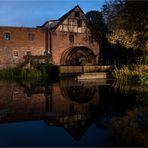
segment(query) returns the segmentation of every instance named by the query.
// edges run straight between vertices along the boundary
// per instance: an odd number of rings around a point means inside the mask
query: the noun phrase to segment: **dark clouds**
[[[67,12],[68,11],[77,5],[78,5],[82,8],[85,13],[88,11],[93,10],[100,10],[100,9],[103,4],[104,0],[0,0],[0,26],[31,26],[35,27],[36,26],[41,25],[46,21],[50,19],[57,19]]]

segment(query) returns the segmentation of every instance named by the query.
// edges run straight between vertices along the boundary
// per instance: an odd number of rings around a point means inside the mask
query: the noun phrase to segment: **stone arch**
[[[86,47],[75,47],[68,49],[63,52],[61,57],[60,64],[63,65],[74,65],[72,66],[76,65],[74,66],[79,65],[87,65],[85,64],[95,65],[96,63],[96,57],[92,50]]]
[[[69,99],[78,103],[82,103],[82,104],[90,102],[94,97],[96,90],[96,89],[93,85],[92,87],[80,86],[69,86],[67,87],[61,87],[61,91],[64,97]]]

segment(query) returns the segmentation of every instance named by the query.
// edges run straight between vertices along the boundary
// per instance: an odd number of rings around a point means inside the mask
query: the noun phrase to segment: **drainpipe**
[[[48,54],[49,46],[49,26],[47,29],[47,50],[46,48]]]
[[[48,57],[47,62],[50,62],[48,60],[51,60],[51,54],[52,56],[51,51],[52,53],[51,49],[52,45],[50,44],[52,43],[51,38],[51,32],[49,28],[49,22],[48,25],[45,29],[46,29],[46,36],[45,34],[46,38],[45,41],[46,39],[46,46],[45,51],[47,55],[45,56],[49,56]]]
[[[52,61],[52,32],[53,31],[49,30],[49,34],[50,38],[49,43],[49,47],[48,50],[49,48],[50,59],[51,63]]]
[[[51,57],[52,59],[52,33],[50,29],[49,28],[49,22],[48,24],[48,44],[47,49],[48,47],[47,52],[48,53],[49,51],[50,57],[50,61],[52,61]]]
[[[49,31],[50,40],[49,45],[49,51],[51,55],[52,53],[52,33],[53,32]]]
[[[45,59],[45,63],[48,63],[48,56],[47,58],[48,54],[48,45],[49,47],[48,43],[49,45],[48,41],[49,43],[48,39],[49,37],[48,32],[48,28],[45,28],[45,49],[44,53]]]

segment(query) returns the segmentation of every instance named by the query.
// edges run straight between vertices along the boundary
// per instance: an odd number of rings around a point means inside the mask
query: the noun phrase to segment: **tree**
[[[102,49],[105,44],[106,40],[106,35],[108,31],[107,25],[105,23],[101,12],[93,10],[94,11],[90,11],[86,13],[87,19],[89,20],[90,24],[89,29],[90,27],[91,34],[94,40],[95,40],[100,43],[101,47],[100,45],[100,49],[101,53],[100,51],[99,61],[102,61]],[[100,63],[101,65],[101,62]]]
[[[98,11],[93,10],[88,12],[87,11],[86,16],[90,23],[90,27],[89,25],[91,32],[92,35],[96,41],[100,41],[102,42],[105,37],[106,34],[108,29],[107,28],[106,24],[104,22],[102,15],[102,13]]]
[[[126,10],[128,14],[127,24],[128,23],[125,28],[129,33],[130,34],[132,35],[133,33],[137,33],[136,36],[136,42],[135,40],[134,44],[137,48],[141,48],[143,50],[147,50],[148,52],[148,11],[147,7],[148,5],[148,1],[131,1],[127,0],[125,6]]]
[[[112,1],[109,1],[103,6],[102,11],[103,16],[108,27],[112,30],[112,34],[110,34],[107,36],[109,43],[114,44],[114,45],[119,43],[123,46],[128,49],[131,50],[131,49],[135,51],[135,54],[133,55],[138,55],[139,51],[141,51],[140,53],[144,55],[148,53],[148,8],[147,10],[148,1],[138,1],[120,0],[116,0]],[[117,50],[121,50],[120,48]],[[128,50],[126,51],[129,52]]]
[[[103,6],[102,12],[104,16],[108,26],[113,32],[109,39],[112,39],[112,44],[114,41],[114,43],[118,42],[122,43],[125,47],[129,48],[129,47],[137,49],[139,48],[142,50],[147,50],[148,46],[148,8],[147,10],[148,1],[135,1],[121,0],[118,0],[110,2]]]

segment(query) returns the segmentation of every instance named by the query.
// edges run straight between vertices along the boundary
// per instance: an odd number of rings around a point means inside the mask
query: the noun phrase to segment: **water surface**
[[[148,88],[137,85],[122,85],[109,80],[89,81],[76,81],[71,78],[52,83],[46,83],[12,82],[1,81],[0,84],[0,146],[84,146],[88,147],[107,146],[148,146],[148,111],[147,107],[148,103],[147,99],[148,93]]]

